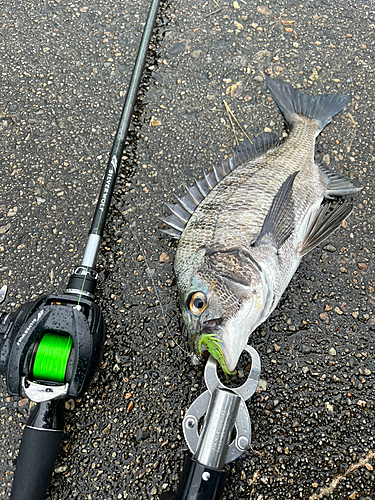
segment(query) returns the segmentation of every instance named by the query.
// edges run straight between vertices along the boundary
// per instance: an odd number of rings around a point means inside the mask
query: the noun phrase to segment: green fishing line
[[[71,337],[49,333],[46,333],[42,338],[37,349],[34,359],[33,368],[33,379],[64,383],[67,365],[73,342]]]

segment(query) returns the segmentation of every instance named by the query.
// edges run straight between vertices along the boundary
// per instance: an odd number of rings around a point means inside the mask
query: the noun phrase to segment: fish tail
[[[346,106],[350,100],[349,96],[338,94],[312,96],[302,93],[294,88],[290,85],[280,80],[267,77],[265,82],[269,90],[272,97],[282,112],[289,126],[293,126],[295,119],[294,114],[305,116],[315,120],[319,123],[320,131],[323,130],[326,125],[331,122],[332,118]]]

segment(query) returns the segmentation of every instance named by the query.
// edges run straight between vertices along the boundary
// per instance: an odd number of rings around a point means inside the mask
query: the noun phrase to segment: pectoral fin
[[[282,245],[292,233],[294,228],[294,222],[295,216],[294,212],[293,191],[292,189],[295,178],[298,173],[298,171],[290,175],[281,186],[274,199],[264,221],[262,229],[253,245],[256,246],[266,243],[272,243],[278,250]]]
[[[330,235],[334,231],[339,227],[343,220],[347,218],[353,209],[353,205],[349,203],[342,203],[344,204],[334,206],[332,211],[332,204],[322,205],[314,220],[311,224],[303,242],[300,251],[301,256],[306,254]]]

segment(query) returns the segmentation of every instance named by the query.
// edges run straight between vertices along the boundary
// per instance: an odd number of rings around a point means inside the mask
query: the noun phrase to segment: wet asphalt
[[[204,389],[203,366],[192,367],[179,313],[173,266],[176,243],[160,233],[165,202],[173,202],[173,194],[183,195],[183,181],[188,184],[231,152],[235,140],[223,103],[224,99],[249,136],[271,129],[281,137],[285,131],[281,115],[264,86],[265,75],[281,78],[310,94],[338,92],[351,95],[352,101],[318,137],[316,158],[333,169],[358,178],[363,188],[356,198],[353,214],[325,243],[305,257],[273,315],[251,336],[250,343],[258,350],[262,363],[262,388],[247,404],[252,420],[252,447],[231,464],[223,498],[238,500],[305,499],[366,500],[375,499],[375,428],[374,417],[375,361],[374,170],[375,12],[371,1],[290,1],[210,0],[203,3],[181,0],[162,4],[99,258],[100,281],[97,299],[106,317],[107,337],[102,365],[87,394],[80,400],[67,402],[65,436],[46,499],[157,499],[162,491],[175,487],[187,452],[181,426],[183,415],[194,400]],[[61,293],[74,266],[80,263],[92,215],[149,6],[146,1],[8,1],[2,5],[0,20],[0,163],[0,284],[10,288],[0,312],[10,311],[42,293]],[[3,378],[0,387],[0,498],[9,498],[22,430],[29,413],[29,401],[7,396]],[[240,375],[246,376],[247,360],[242,360]]]

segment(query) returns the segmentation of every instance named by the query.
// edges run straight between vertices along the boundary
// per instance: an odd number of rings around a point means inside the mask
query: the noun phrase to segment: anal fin
[[[324,240],[341,225],[341,224],[350,214],[353,208],[352,204],[346,202],[339,205],[335,205],[331,211],[332,204],[329,203],[321,206],[304,239],[300,252],[301,256],[305,255]]]
[[[327,188],[327,196],[343,196],[349,194],[355,193],[361,189],[356,179],[351,179],[346,175],[335,172],[325,165],[319,165],[320,170],[328,181]]]

